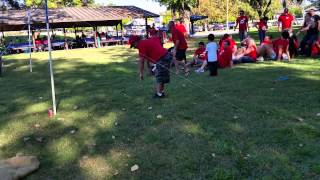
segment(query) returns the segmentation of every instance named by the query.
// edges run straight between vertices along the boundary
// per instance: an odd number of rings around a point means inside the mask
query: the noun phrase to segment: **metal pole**
[[[45,0],[45,9],[46,19],[47,35],[48,43],[49,59],[49,66],[51,82],[52,96],[53,110],[53,114],[56,115],[56,106],[55,89],[54,81],[53,68],[52,60],[51,45],[51,40],[49,28],[48,10],[48,7],[47,0]]]
[[[30,22],[30,18],[31,14],[30,16],[30,11],[28,11],[28,34],[29,38],[28,36],[29,46],[29,62],[30,72],[34,71],[32,69],[32,60],[31,55],[32,57],[31,52],[31,33]]]
[[[227,24],[226,23],[227,31],[229,31],[229,0],[227,0],[227,18],[226,22]]]

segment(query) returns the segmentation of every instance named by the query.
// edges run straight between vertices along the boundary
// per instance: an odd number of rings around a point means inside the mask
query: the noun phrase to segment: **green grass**
[[[5,76],[0,79],[0,160],[20,153],[39,156],[41,168],[26,179],[304,179],[320,179],[320,117],[315,115],[320,112],[320,60],[301,58],[288,63],[280,62],[269,62],[239,65],[232,69],[219,70],[218,78],[210,78],[205,74],[191,74],[187,80],[173,74],[172,81],[167,87],[168,98],[157,100],[151,99],[154,83],[152,77],[148,77],[143,81],[138,81],[137,64],[137,51],[120,46],[97,49],[81,49],[53,52],[58,108],[58,115],[50,120],[47,115],[47,111],[51,106],[51,92],[48,72],[47,53],[34,53],[34,73],[28,72],[28,54],[6,56]],[[135,164],[139,165],[139,171],[131,172],[129,168]],[[289,81],[276,81],[281,76],[289,76]],[[36,137],[44,137],[42,144],[36,141]],[[24,142],[24,137],[30,137],[30,141]],[[69,132],[76,129],[74,135]],[[158,119],[159,113],[164,118]]]

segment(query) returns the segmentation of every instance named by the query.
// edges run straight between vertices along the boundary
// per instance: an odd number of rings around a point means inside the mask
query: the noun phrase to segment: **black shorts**
[[[181,61],[186,60],[186,49],[178,49],[176,52],[176,56],[175,57],[177,61]]]
[[[169,72],[171,62],[172,60],[172,55],[169,53],[168,53],[160,59],[156,64],[155,74],[156,80],[156,82],[162,84],[169,83],[170,81],[170,70]]]

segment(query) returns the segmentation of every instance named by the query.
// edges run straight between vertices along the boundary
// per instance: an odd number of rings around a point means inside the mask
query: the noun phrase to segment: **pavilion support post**
[[[77,36],[77,28],[76,27],[74,28],[75,34],[75,39]]]
[[[121,32],[121,45],[123,45],[124,34],[123,31],[123,25],[122,20],[120,24]]]
[[[97,48],[98,47],[97,34],[97,27],[93,27],[94,33],[94,37],[95,47]]]
[[[194,21],[191,21],[191,32],[193,36],[194,33]]]
[[[145,18],[145,26],[146,34],[146,38],[149,38],[149,35],[148,30],[149,32],[148,27],[148,18]]]
[[[68,50],[69,49],[67,40],[66,35],[66,30],[67,29],[63,28],[64,38],[64,45],[66,50]]]
[[[117,24],[116,27],[116,36],[119,37],[118,26]]]

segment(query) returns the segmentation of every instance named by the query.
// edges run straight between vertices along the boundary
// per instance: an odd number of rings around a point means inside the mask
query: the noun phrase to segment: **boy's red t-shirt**
[[[183,33],[183,34],[187,32],[186,27],[182,24],[176,24],[175,26],[177,30]]]
[[[266,45],[270,45],[274,43],[270,40],[263,40],[261,44],[261,45],[265,44]]]
[[[194,54],[196,56],[201,60],[204,60],[202,61],[206,60],[205,52],[206,48],[200,48],[196,49],[196,50]]]
[[[157,63],[160,59],[162,57],[166,55],[167,53],[167,49],[163,48],[158,38],[149,38],[151,39],[141,40],[138,45],[139,55],[139,56],[144,58],[153,63]]]
[[[232,56],[232,50],[229,46],[229,48],[223,50],[219,53],[218,58],[218,64],[220,68],[230,67],[231,66]]]
[[[236,21],[239,25],[239,31],[247,31],[248,27],[247,28],[247,23],[249,19],[247,16],[239,16]]]
[[[282,30],[291,28],[292,22],[294,19],[294,17],[290,14],[281,14],[278,19],[278,21],[282,23]]]
[[[175,28],[176,27],[173,27],[171,32],[172,34],[172,40],[174,44],[175,44],[178,39],[179,41],[179,47],[176,48],[183,50],[184,50],[188,48],[187,42],[183,33]]]

